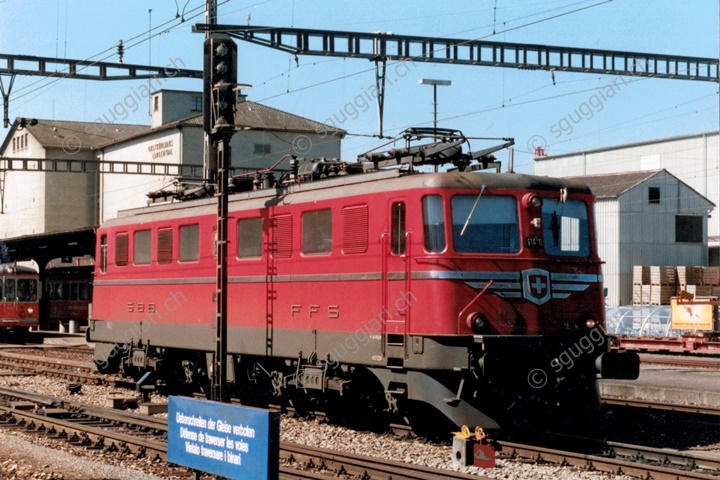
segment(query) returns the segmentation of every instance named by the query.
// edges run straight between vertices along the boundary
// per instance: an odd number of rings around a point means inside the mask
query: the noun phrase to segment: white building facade
[[[608,306],[632,305],[633,269],[634,265],[657,266],[702,266],[708,264],[708,213],[714,206],[709,200],[665,170],[648,171],[576,177],[588,184],[596,197],[595,214],[597,230],[599,255],[604,262],[603,271],[604,282],[607,293],[606,301]]]
[[[535,174],[562,177],[607,174],[664,169],[715,205],[720,204],[720,151],[718,147],[718,132],[714,131],[602,148],[559,155],[539,157],[535,158]],[[720,265],[720,214],[715,212],[709,216],[707,233],[710,252],[708,261],[709,265]]]
[[[132,162],[196,167],[194,177],[181,180],[201,182],[205,146],[202,125],[202,93],[168,90],[153,93],[151,98],[152,126],[107,123],[40,120],[32,126],[18,118],[0,148],[0,157],[9,159],[100,160],[107,162]],[[117,211],[148,205],[148,193],[171,187],[177,179],[175,175],[107,173],[94,171],[69,173],[18,170],[0,174],[0,239],[73,230],[95,226],[117,215]],[[322,157],[339,158],[341,153],[341,140],[346,132],[340,130],[327,134],[324,124],[249,101],[241,97],[236,109],[236,133],[231,140],[232,166],[239,172],[271,167],[285,155],[312,158]],[[277,168],[287,169],[290,161],[287,157]],[[128,171],[137,171],[142,167],[132,167]]]

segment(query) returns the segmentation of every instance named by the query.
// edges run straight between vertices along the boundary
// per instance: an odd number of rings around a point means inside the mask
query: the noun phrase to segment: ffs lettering
[[[340,315],[339,305],[328,305],[324,306],[319,304],[310,304],[306,306],[299,304],[292,304],[290,308],[291,317],[296,318],[308,317],[311,318],[318,318],[337,319]]]

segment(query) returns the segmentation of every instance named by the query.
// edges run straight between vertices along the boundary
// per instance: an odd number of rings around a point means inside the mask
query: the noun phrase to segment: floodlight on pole
[[[433,127],[436,134],[437,132],[437,86],[451,86],[451,80],[425,79],[420,79],[419,82],[422,85],[433,85]],[[434,166],[434,171],[437,172],[437,165]]]
[[[437,86],[451,86],[451,80],[425,79],[420,79],[419,82],[422,85],[433,85],[433,105],[434,109],[433,120],[433,125],[434,129],[437,129]]]

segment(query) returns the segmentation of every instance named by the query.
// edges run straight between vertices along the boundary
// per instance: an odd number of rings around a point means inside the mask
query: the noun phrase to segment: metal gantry
[[[184,68],[179,68],[178,63],[184,64],[181,59],[169,59],[169,64],[164,67],[96,61],[8,54],[0,53],[0,92],[3,98],[4,113],[3,118],[5,129],[9,124],[9,102],[15,75],[53,77],[67,79],[98,80],[102,81],[183,78],[193,78],[202,79],[203,71]],[[3,75],[10,78],[7,91],[2,82]]]
[[[49,158],[0,157],[0,174],[12,171],[46,172],[61,173],[91,173],[114,174],[158,175],[194,179],[203,179],[203,165],[141,162],[133,161],[114,161],[83,159]]]
[[[718,58],[699,57],[570,47],[535,44],[526,44],[475,39],[456,39],[420,36],[401,35],[390,33],[367,33],[279,27],[223,25],[198,25],[194,28],[203,31],[223,31],[237,39],[299,55],[335,56],[345,58],[362,58],[375,61],[379,59],[435,63],[515,68],[522,69],[622,75],[688,80],[718,82]]]
[[[480,39],[463,39],[402,35],[378,32],[370,33],[282,27],[200,24],[193,27],[197,32],[223,32],[239,40],[283,51],[295,55],[310,55],[330,57],[366,59],[375,62],[378,99],[379,135],[382,136],[386,62],[391,61],[501,67],[528,70],[560,71],[597,74],[624,75],[643,77],[713,82],[719,82],[718,58],[700,57],[534,44],[491,41]]]

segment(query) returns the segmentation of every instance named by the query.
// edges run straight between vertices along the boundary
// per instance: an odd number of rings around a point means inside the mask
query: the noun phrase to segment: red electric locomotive
[[[411,422],[433,411],[452,424],[495,428],[511,420],[597,410],[597,376],[631,378],[638,373],[638,356],[611,353],[603,330],[604,310],[601,262],[596,252],[592,192],[578,181],[518,174],[471,171],[473,159],[487,164],[490,151],[461,153],[465,137],[447,130],[444,137],[427,144],[368,155],[354,164],[324,159],[305,162],[279,179],[237,179],[236,184],[255,187],[230,196],[228,259],[228,381],[233,395],[249,402],[290,402],[297,408],[351,408],[366,404]],[[93,310],[87,340],[96,343],[96,362],[102,370],[120,369],[137,377],[152,369],[159,382],[207,386],[215,344],[216,201],[211,198],[131,210],[99,227]],[[417,164],[454,162],[458,169],[441,173],[417,173]]]
[[[39,317],[38,272],[31,268],[13,263],[1,263],[0,268],[0,326],[4,333],[12,334],[19,339],[33,327],[37,328],[39,324]]]

